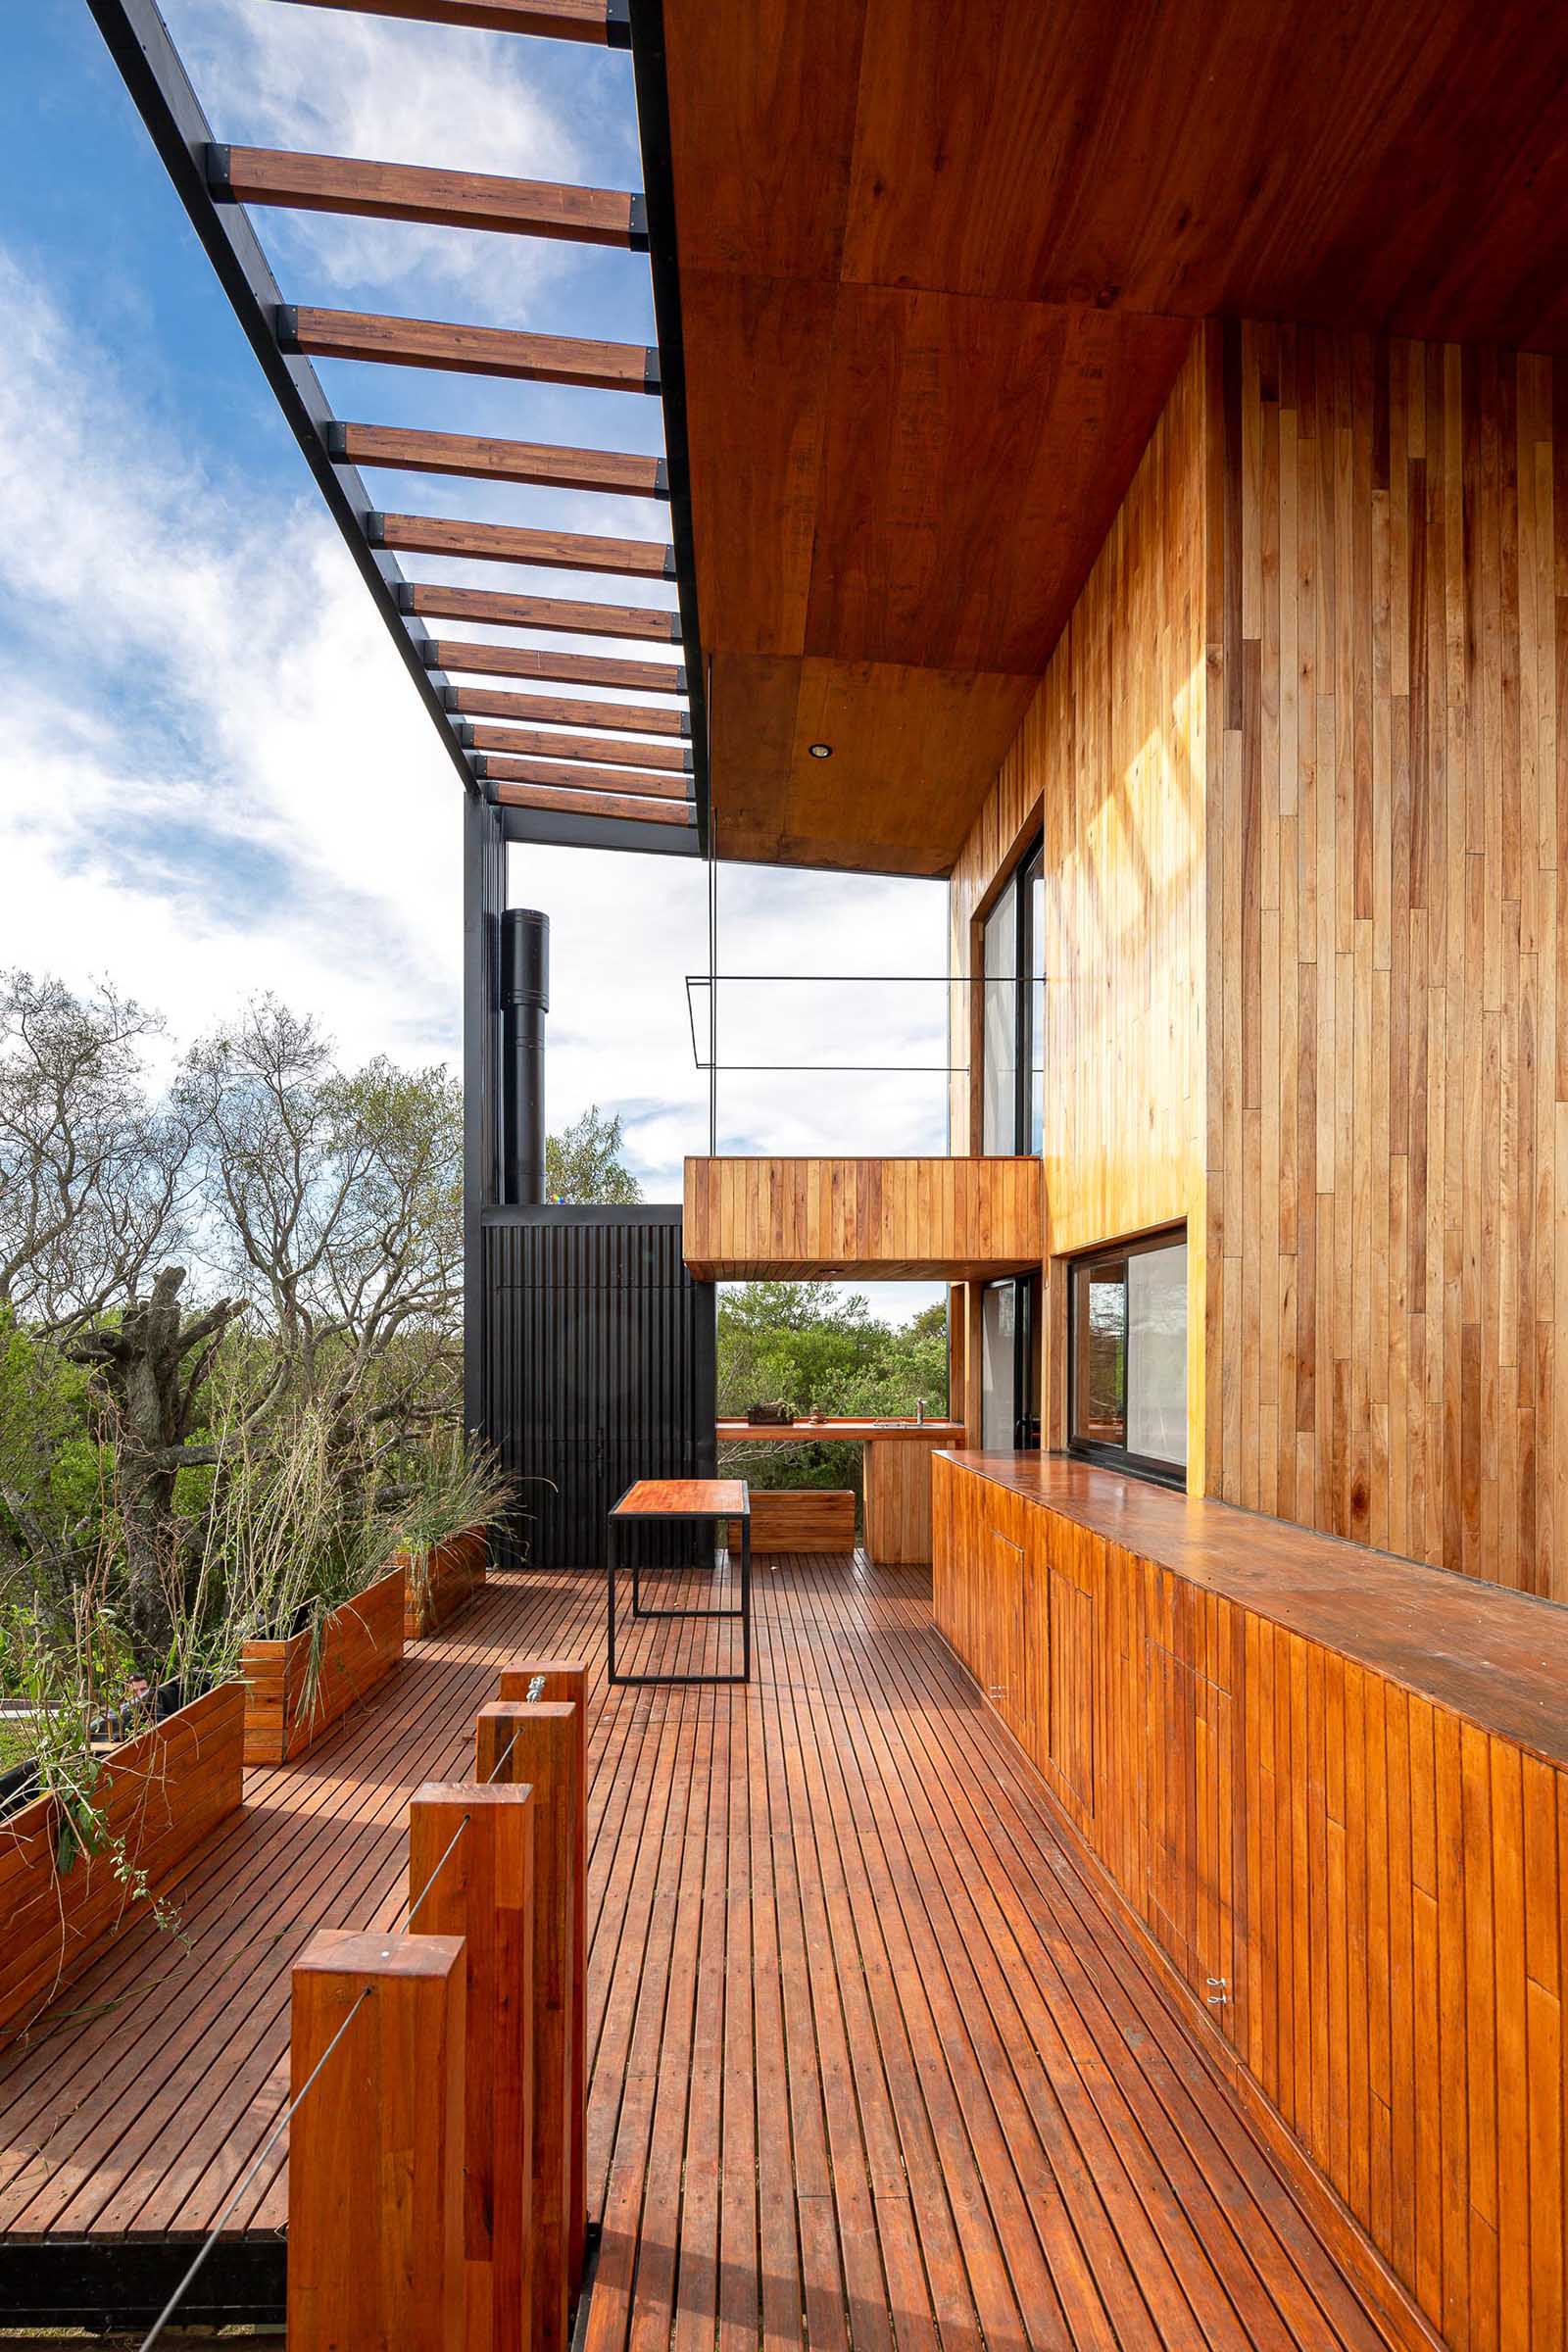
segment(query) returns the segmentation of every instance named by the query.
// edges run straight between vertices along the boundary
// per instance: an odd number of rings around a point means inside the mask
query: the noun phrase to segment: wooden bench
[[[851,1552],[856,1544],[856,1495],[851,1490],[752,1490],[751,1536],[753,1550],[783,1552]],[[727,1538],[730,1551],[738,1550],[740,1540],[738,1525],[731,1523]]]

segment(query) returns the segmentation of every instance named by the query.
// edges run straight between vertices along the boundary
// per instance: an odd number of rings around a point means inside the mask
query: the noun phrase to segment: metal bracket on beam
[[[630,9],[630,0],[607,0],[606,17],[606,43],[609,48],[630,49],[632,40]]]
[[[630,198],[627,244],[630,251],[646,253],[649,249],[649,240],[646,199],[643,195],[633,193]]]
[[[368,542],[372,546],[379,547],[385,545],[384,514],[378,511],[368,511],[364,520],[364,526]]]
[[[649,346],[646,351],[645,363],[644,389],[649,395],[660,396],[662,389],[660,355],[657,347]]]
[[[667,459],[660,458],[656,465],[654,495],[666,501],[671,497]]]
[[[454,731],[466,751],[471,751],[474,738],[473,727],[467,722],[460,719],[455,723]],[[475,772],[482,776],[487,770],[482,755],[474,760]],[[454,690],[448,689],[447,694],[451,695]]]
[[[666,549],[662,569],[662,576],[667,580],[675,580],[678,576],[678,568],[674,548],[671,546]]]
[[[679,732],[683,737],[690,738],[692,732],[690,714],[686,711],[682,711],[679,715]]]
[[[280,304],[275,308],[273,323],[278,344],[283,351],[298,355],[298,309],[296,305]]]
[[[228,144],[212,142],[207,145],[205,160],[208,190],[217,201],[233,201],[231,173],[231,150]]]

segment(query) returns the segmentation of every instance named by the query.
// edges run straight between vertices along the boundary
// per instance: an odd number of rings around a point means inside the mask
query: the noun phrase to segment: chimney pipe
[[[544,1027],[549,999],[549,917],[541,911],[512,907],[503,912],[501,926],[501,985],[504,1071],[503,1195],[509,1205],[538,1205],[545,1200],[545,1108]]]

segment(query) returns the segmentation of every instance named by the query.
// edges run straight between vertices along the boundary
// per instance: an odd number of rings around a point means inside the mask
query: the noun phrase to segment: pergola
[[[342,157],[220,144],[154,0],[89,0],[96,21],[470,802],[501,811],[493,825],[503,839],[697,855],[707,844],[706,708],[692,544],[662,46],[658,13],[630,0],[301,0],[350,13],[632,50],[647,194]],[[266,207],[577,242],[650,255],[658,342],[653,347],[445,320],[347,312],[286,301],[251,220]],[[373,388],[354,418],[334,415],[314,359],[608,390],[662,404],[665,457],[376,423]],[[671,515],[668,539],[634,539],[383,510],[360,468],[663,501]],[[482,584],[493,564],[673,584],[677,610],[567,595],[514,594]],[[399,558],[423,554],[473,564],[473,581],[434,584],[410,580]],[[515,635],[626,644],[628,654],[516,643]],[[484,636],[439,634],[433,623],[482,627]]]

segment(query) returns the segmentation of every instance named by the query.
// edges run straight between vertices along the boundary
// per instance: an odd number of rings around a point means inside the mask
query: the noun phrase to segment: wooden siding
[[[1563,2002],[1568,1951],[1568,1777],[1555,1763],[1330,1646],[956,1460],[938,1456],[935,1467],[935,1615],[1215,2030],[1446,2341],[1455,2345],[1563,2346],[1565,2255]],[[1279,1571],[1279,1609],[1298,1623],[1311,1610],[1310,1580],[1292,1573],[1289,1533],[1237,1521],[1231,1538],[1158,1495],[1182,1541],[1218,1559],[1226,1542]],[[1097,1475],[1048,1460],[1034,1466],[1044,1492]],[[1342,1585],[1397,1566],[1345,1551]]]
[[[909,1442],[868,1442],[863,1451],[864,1546],[867,1557],[880,1564],[929,1563],[931,1555],[931,1446]]]
[[[400,1563],[357,1596],[334,1609],[323,1623],[316,1671],[312,1673],[313,1634],[308,1630],[282,1641],[248,1642],[243,1647],[241,1670],[246,1688],[244,1755],[248,1764],[279,1763],[301,1756],[398,1664],[404,1650],[404,1570]]]
[[[1047,1253],[1059,1253],[1186,1218],[1190,1228],[1190,1322],[1200,1334],[1203,1316],[1205,860],[1207,856],[1204,635],[1207,519],[1204,358],[1200,343],[1189,359],[1025,720],[951,878],[951,969],[971,979],[981,971],[979,923],[1021,849],[1044,830],[1046,1021],[1043,1149]],[[951,1120],[957,1149],[978,1140],[981,989],[955,989],[952,1062],[968,1075],[955,1082]],[[1065,1317],[1047,1269],[1045,1424],[1049,1436],[1062,1435],[1060,1330]],[[1190,1393],[1201,1396],[1202,1350],[1195,1338]]]
[[[936,1279],[1038,1264],[1041,1247],[1041,1170],[1032,1158],[688,1158],[685,1164],[683,1245],[687,1265],[697,1280],[861,1277]]]
[[[1568,1259],[1557,1232],[1568,1180],[1568,1037],[1561,1004],[1568,950],[1557,896],[1564,805],[1556,706],[1568,640],[1568,432],[1559,364],[1522,354],[1247,326],[1221,338],[1225,596],[1209,622],[1223,744],[1211,906],[1210,1244],[1222,1270],[1210,1332],[1208,1486],[1227,1497],[1503,1583],[1568,1599]]]
[[[103,1820],[106,1844],[96,1856],[78,1854],[68,1871],[58,1869],[59,1810],[54,1797],[41,1796],[0,1823],[0,2033],[10,2038],[81,1976],[111,1939],[139,1923],[215,1829],[241,1805],[244,1698],[239,1684],[224,1684],[126,1742],[108,1758],[92,1800]],[[137,1900],[123,1872],[141,1879],[145,1899]]]

